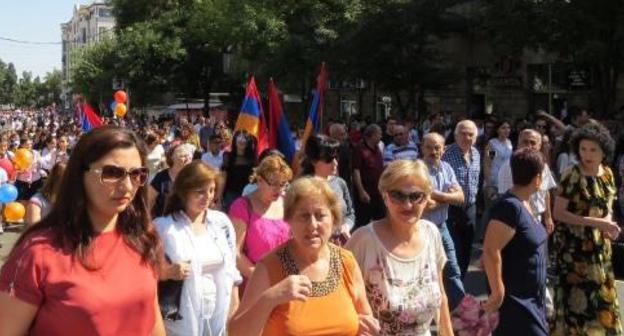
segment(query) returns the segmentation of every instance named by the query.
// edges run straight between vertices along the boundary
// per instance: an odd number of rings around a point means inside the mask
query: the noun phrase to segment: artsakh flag
[[[82,103],[78,103],[79,114],[81,122],[82,129],[85,133],[93,128],[99,127],[103,125],[103,123],[99,116],[96,114],[94,109],[86,102]]]
[[[256,155],[258,155],[267,148],[269,148],[266,124],[262,107],[261,98],[255,82],[255,78],[251,76],[248,82],[245,95],[235,127],[235,131],[240,130],[244,130],[256,138],[257,142],[256,151]]]
[[[270,80],[268,89],[269,109],[269,143],[270,147],[279,149],[284,155],[289,163],[292,162],[295,152],[295,146],[288,122],[285,114],[278,94],[278,90],[272,78]]]
[[[324,93],[326,85],[327,74],[325,68],[325,63],[321,62],[321,68],[319,74],[317,78],[317,85],[313,95],[312,103],[311,103],[302,139],[302,144],[305,144],[307,140],[311,134],[317,134],[320,130],[321,125],[320,124],[323,111],[324,101]]]

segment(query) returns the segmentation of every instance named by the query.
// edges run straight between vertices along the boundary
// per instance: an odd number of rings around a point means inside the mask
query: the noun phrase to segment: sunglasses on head
[[[421,203],[425,198],[425,193],[420,191],[413,192],[407,194],[397,190],[392,190],[388,192],[388,194],[392,200],[398,203],[404,203],[404,202],[409,200],[410,203]]]
[[[138,186],[142,186],[146,183],[149,173],[148,168],[144,167],[133,168],[128,170],[124,168],[112,165],[105,165],[104,167],[89,170],[100,175],[100,180],[102,184],[112,184],[117,183],[123,180],[128,176],[130,176],[131,181],[134,185]]]

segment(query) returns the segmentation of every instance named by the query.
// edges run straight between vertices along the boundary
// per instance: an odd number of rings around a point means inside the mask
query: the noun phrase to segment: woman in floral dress
[[[611,260],[611,241],[617,238],[620,232],[618,225],[611,219],[613,202],[616,194],[613,172],[604,163],[614,152],[614,142],[605,128],[598,124],[590,124],[576,131],[571,142],[580,161],[564,173],[560,183],[559,194],[555,200],[554,217],[559,222],[555,229],[553,250],[558,276],[555,286],[555,316],[551,328],[551,335],[560,336],[585,335],[622,335],[622,330]]]

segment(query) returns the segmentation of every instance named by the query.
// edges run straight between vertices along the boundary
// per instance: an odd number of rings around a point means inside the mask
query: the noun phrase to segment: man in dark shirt
[[[358,206],[356,211],[357,227],[368,224],[372,220],[382,218],[385,211],[382,198],[378,188],[379,179],[383,170],[383,157],[379,145],[382,135],[381,128],[375,124],[370,124],[364,129],[362,141],[354,148],[353,159],[353,182],[358,197],[356,198]]]

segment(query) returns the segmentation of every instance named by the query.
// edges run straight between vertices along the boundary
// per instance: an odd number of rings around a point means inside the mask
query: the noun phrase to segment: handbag
[[[157,286],[159,306],[163,319],[174,321],[181,320],[183,317],[179,314],[181,297],[184,280],[165,280],[163,281],[159,281]],[[166,255],[165,256],[166,261],[170,263],[170,258]]]

